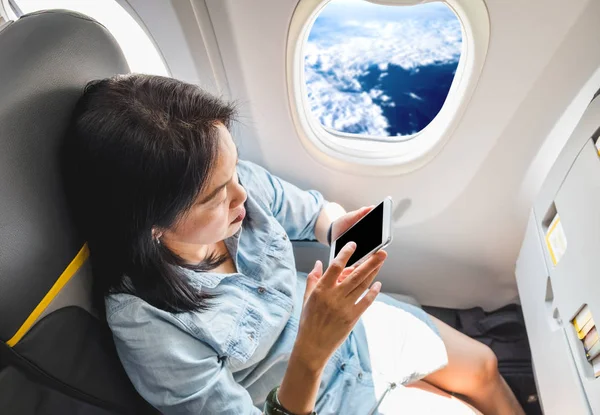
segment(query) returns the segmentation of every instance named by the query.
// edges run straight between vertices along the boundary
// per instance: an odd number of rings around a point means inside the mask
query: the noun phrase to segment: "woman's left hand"
[[[367,207],[363,207],[357,210],[349,212],[340,217],[334,221],[331,234],[331,241],[333,242],[347,230],[351,227],[361,219],[375,207],[373,206],[369,206]]]

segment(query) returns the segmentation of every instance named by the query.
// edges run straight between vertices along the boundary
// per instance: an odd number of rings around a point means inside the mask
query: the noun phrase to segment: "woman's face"
[[[203,246],[207,246],[223,240],[235,234],[240,228],[246,213],[244,207],[247,195],[244,188],[239,184],[236,168],[238,158],[237,149],[227,128],[223,124],[218,124],[219,148],[217,160],[208,183],[204,190],[200,193],[190,210],[178,220],[176,224],[169,229],[162,232],[161,243],[165,243],[169,249],[185,257],[201,251]],[[197,260],[202,258],[193,258]]]

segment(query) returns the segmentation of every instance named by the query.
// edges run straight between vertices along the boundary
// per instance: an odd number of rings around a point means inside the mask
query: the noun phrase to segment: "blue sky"
[[[404,19],[424,18],[425,19],[449,19],[455,16],[448,6],[442,3],[430,3],[414,6],[389,6],[370,3],[364,0],[332,0],[322,11],[319,15],[319,19],[331,19],[330,22],[342,22],[359,18],[363,20],[390,21],[396,21]]]
[[[457,62],[460,56],[462,44],[462,31],[460,23],[452,11],[441,2],[415,6],[381,6],[361,0],[333,0],[327,5],[316,19],[305,48],[305,74],[312,114],[325,126],[341,131],[349,131],[386,137],[389,123],[383,112],[382,105],[394,106],[394,102],[386,99],[385,91],[374,89],[364,90],[359,79],[369,73],[369,68],[376,64],[382,76],[386,76],[388,65],[392,64],[411,71],[418,71],[422,66]]]

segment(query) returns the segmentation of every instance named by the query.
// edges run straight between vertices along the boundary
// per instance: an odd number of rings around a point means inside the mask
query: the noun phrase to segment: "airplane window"
[[[8,9],[18,17],[24,14],[46,9],[66,9],[82,13],[93,18],[106,27],[116,39],[126,58],[132,72],[170,76],[159,52],[146,32],[129,13],[114,0],[95,0],[91,1],[75,0],[8,0]]]
[[[462,50],[463,28],[455,13],[444,3],[438,2],[408,6],[375,4],[362,0],[331,0],[321,11],[315,20],[303,49],[305,92],[312,116],[329,132],[355,135],[347,138],[370,138],[393,140],[405,140],[425,128],[436,116],[443,106],[455,76]]]

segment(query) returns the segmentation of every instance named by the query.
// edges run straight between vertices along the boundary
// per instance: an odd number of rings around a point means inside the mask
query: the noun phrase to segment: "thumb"
[[[357,220],[361,219],[374,209],[375,206],[374,205],[370,205],[372,206],[363,207],[355,211],[355,217]]]
[[[371,206],[368,206],[349,212],[334,223],[334,236],[337,236],[345,231],[356,223],[370,212],[375,207]]]
[[[323,267],[322,262],[317,260],[313,269],[307,276],[307,280],[303,304],[306,303],[307,300],[317,284],[323,273]]]

